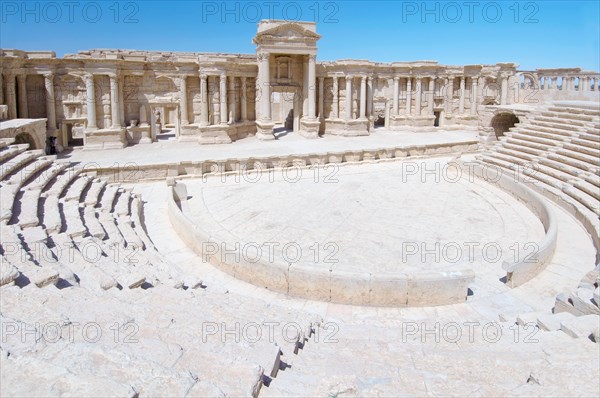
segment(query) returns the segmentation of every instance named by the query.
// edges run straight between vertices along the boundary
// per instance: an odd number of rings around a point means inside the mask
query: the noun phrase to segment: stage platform
[[[471,145],[479,142],[477,131],[446,131],[442,130],[431,132],[404,132],[376,129],[371,135],[356,137],[325,136],[317,139],[307,139],[294,133],[280,135],[276,141],[262,141],[254,137],[245,138],[230,144],[200,145],[188,142],[180,143],[175,140],[159,141],[151,144],[130,146],[123,149],[90,151],[78,149],[65,151],[58,156],[62,159],[87,164],[93,158],[93,163],[102,168],[120,166],[132,163],[141,166],[179,163],[185,161],[222,160],[236,158],[275,157],[291,155],[324,154],[331,152],[347,152],[364,150],[421,147],[432,147],[448,145]]]

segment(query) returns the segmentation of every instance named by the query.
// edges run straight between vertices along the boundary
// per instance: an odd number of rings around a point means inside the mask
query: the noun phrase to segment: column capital
[[[400,78],[399,76],[394,76],[393,78],[394,82],[398,82]]]
[[[83,74],[84,81],[85,79],[86,81],[87,82],[93,82],[94,74],[90,72],[87,72]]]
[[[210,76],[206,73],[200,73],[199,77],[201,78],[199,79],[206,79]]]
[[[44,76],[44,78],[48,79],[52,79],[54,76],[55,75],[54,72],[46,72],[42,73],[42,76]]]
[[[308,57],[309,61],[314,62],[316,62],[316,54],[309,54]]]
[[[259,52],[261,53],[257,53],[257,59],[261,62],[265,60],[265,59],[268,60],[270,56],[270,53],[266,52]]]

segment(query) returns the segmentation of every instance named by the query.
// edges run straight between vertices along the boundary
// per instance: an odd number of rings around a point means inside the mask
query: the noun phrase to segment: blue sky
[[[319,60],[364,59],[381,62],[424,60],[435,60],[441,63],[457,65],[479,63],[516,62],[523,69],[562,67],[579,67],[600,71],[600,1],[482,1],[478,0],[442,1],[252,1],[246,2],[224,1],[31,1],[13,1],[1,0],[0,5],[0,47],[30,50],[54,50],[58,56],[92,48],[104,48],[237,53],[254,53],[255,48],[251,41],[259,19],[283,19],[315,21],[322,38],[319,43]]]

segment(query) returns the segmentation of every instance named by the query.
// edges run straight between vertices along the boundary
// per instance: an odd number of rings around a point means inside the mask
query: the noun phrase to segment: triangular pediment
[[[286,41],[292,40],[311,41],[317,41],[321,36],[316,33],[311,31],[296,23],[291,22],[287,23],[283,23],[258,33],[257,34],[254,39],[254,43],[258,43],[263,39],[276,40],[280,39]]]

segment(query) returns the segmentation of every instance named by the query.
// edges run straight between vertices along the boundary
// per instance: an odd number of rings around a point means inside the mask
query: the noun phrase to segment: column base
[[[354,136],[364,136],[369,135],[369,121],[366,119],[362,120],[358,119],[347,120],[341,119],[326,119],[325,123],[326,123],[325,133],[327,134],[351,137]]]
[[[126,128],[127,132],[127,139],[129,144],[152,144],[151,133],[151,129],[149,125],[146,126],[129,126]]]
[[[114,129],[89,130],[85,132],[84,146],[84,150],[113,149],[117,149],[124,148],[128,145],[126,129],[124,128],[118,128]]]
[[[304,118],[306,119],[301,119],[300,124],[299,135],[303,136],[303,137],[311,139],[318,138],[319,130],[321,123],[318,119],[312,119]]]
[[[270,121],[256,121],[257,132],[256,133],[256,138],[257,138],[261,140],[273,140],[276,138],[273,134],[274,123]]]
[[[429,127],[434,128],[435,115],[408,115],[404,114],[391,117],[389,129],[394,130],[411,130],[415,127]]]

